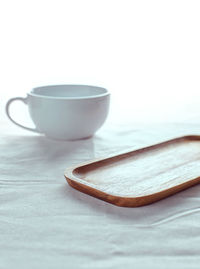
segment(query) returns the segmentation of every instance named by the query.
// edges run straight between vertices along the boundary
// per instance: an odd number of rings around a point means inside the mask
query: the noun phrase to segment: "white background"
[[[121,121],[131,117],[135,121],[161,121],[182,120],[182,115],[186,111],[185,117],[192,120],[195,114],[198,118],[200,98],[200,1],[167,1],[91,0],[27,0],[0,0],[0,75],[1,115],[4,114],[4,106],[7,99],[14,96],[23,96],[34,87],[47,84],[53,84],[72,83],[97,85],[107,87],[112,95],[110,120],[120,111]],[[15,106],[22,107],[22,103]]]

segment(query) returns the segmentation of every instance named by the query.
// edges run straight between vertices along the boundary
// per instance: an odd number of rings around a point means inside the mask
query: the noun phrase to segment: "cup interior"
[[[39,87],[32,89],[31,93],[29,94],[39,96],[57,98],[68,98],[72,99],[83,98],[90,98],[107,95],[108,91],[104,88],[99,87],[95,86],[81,85],[53,85],[49,86],[45,86]]]

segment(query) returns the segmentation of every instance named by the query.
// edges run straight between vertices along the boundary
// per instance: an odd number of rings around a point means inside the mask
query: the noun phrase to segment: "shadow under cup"
[[[91,136],[102,126],[106,119],[109,111],[110,95],[108,91],[104,88],[94,86],[78,85],[53,85],[51,86],[46,86],[34,88],[30,93],[28,93],[26,98],[17,97],[9,100],[6,106],[6,112],[11,121],[21,127],[36,132],[41,133],[50,138],[62,140],[73,140],[86,138]],[[23,126],[12,119],[9,113],[9,106],[11,102],[16,100],[20,100],[27,104],[31,118],[37,128],[34,129]]]

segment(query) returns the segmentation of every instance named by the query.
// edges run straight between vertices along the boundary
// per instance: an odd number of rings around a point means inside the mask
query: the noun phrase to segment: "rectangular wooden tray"
[[[80,191],[118,206],[131,207],[143,206],[157,201],[176,193],[200,182],[200,136],[191,135],[177,138],[151,146],[104,159],[92,161],[67,169],[65,175],[68,182],[72,187]]]

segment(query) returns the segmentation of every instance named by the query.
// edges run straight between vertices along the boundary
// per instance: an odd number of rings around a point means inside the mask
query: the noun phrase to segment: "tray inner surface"
[[[172,140],[172,142],[168,142],[149,148],[138,151],[128,153],[98,162],[89,164],[78,168],[74,170],[75,177],[82,179],[83,183],[91,185],[95,188],[109,194],[128,197],[135,197],[147,195],[162,191],[191,180],[200,177],[200,140],[195,140],[183,138],[182,139]]]

